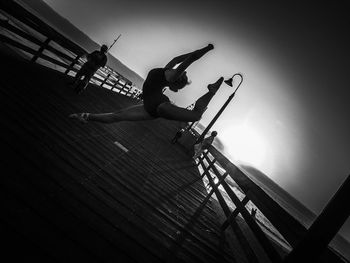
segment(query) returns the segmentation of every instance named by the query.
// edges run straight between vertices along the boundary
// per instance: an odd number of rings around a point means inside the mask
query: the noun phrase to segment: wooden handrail
[[[249,262],[254,262],[254,256],[250,255],[252,252],[250,246],[246,245],[247,240],[241,236],[241,232],[234,229],[236,223],[234,219],[240,213],[243,218],[254,234],[262,247],[273,262],[284,262],[273,246],[269,239],[252,218],[245,206],[247,202],[251,201],[293,248],[300,247],[300,242],[309,231],[303,225],[287,212],[275,201],[238,168],[234,165],[220,152],[215,147],[210,146],[208,150],[203,153],[198,159],[198,164],[203,170],[202,174],[208,178],[209,183],[216,195],[220,205],[226,216],[226,220],[221,227],[223,231],[230,225],[233,229],[240,242],[243,242],[244,249],[248,249],[247,255]],[[222,178],[227,175],[231,177],[238,185],[245,195],[242,201],[240,201],[229,185]],[[327,247],[322,256],[330,262],[343,262],[343,258],[338,255],[331,247]],[[237,208],[233,212],[229,211],[228,206],[218,189],[220,184]],[[214,164],[221,166],[225,172],[222,176]],[[219,179],[219,183],[215,184],[211,172]],[[213,158],[209,158],[209,153]]]
[[[244,205],[239,199],[233,191],[223,179],[221,184],[226,192],[229,196],[236,207],[238,211],[242,216],[264,249],[269,257],[274,263],[281,262],[281,258],[277,252],[274,248],[272,244],[258,225],[247,210]],[[211,168],[217,178],[220,180],[222,177],[221,175],[214,165]],[[205,158],[209,164],[210,160],[206,154]],[[214,163],[216,161],[211,162]],[[231,215],[230,214],[227,218]]]
[[[63,47],[74,52],[75,54],[82,55],[87,53],[87,51],[78,45],[61,34],[47,24],[31,13],[19,4],[11,0],[1,1],[0,8],[17,19],[45,36],[46,36]]]
[[[4,11],[9,16],[13,17],[20,22],[36,31],[46,37],[46,41],[40,40],[17,27],[13,25],[7,20],[0,19],[0,26],[13,33],[39,46],[38,51],[20,42],[1,34],[0,39],[3,42],[27,52],[33,55],[31,61],[34,62],[39,58],[43,59],[60,66],[66,69],[64,73],[67,74],[71,71],[77,72],[77,69],[73,66],[79,63],[79,59],[88,52],[72,41],[61,34],[20,5],[14,1],[10,0],[0,2],[0,9]],[[105,71],[107,76],[112,76],[118,80],[116,81],[111,78],[105,78],[105,76],[98,71],[95,74],[91,79],[101,82],[101,86],[106,85],[110,86],[111,90],[116,89],[120,92],[125,92],[127,96],[131,96],[131,81],[109,67],[105,67],[101,72]],[[48,45],[52,42],[57,43],[62,48],[68,51],[72,54],[72,57],[50,45]],[[62,61],[43,53],[44,50],[48,50],[61,59]],[[102,77],[103,81],[97,77]],[[61,61],[69,62],[67,64]]]
[[[62,67],[67,68],[67,64],[66,64],[51,57],[41,53],[39,54],[37,54],[37,51],[18,42],[12,39],[7,37],[0,34],[0,41],[7,43],[22,50],[34,55],[36,54],[38,55],[38,57],[42,58],[54,64],[56,64]]]
[[[232,220],[230,223],[231,227],[240,243],[242,245],[242,249],[246,255],[249,262],[250,262],[258,263],[259,262],[256,254],[255,253],[246,237],[236,221]],[[203,168],[203,172],[207,177],[209,181],[209,183],[213,190],[226,217],[229,217],[230,213],[230,210],[221,193],[218,189],[218,184],[215,184],[209,172],[209,170],[205,165],[203,161],[203,159],[202,158],[199,162]]]
[[[223,155],[219,151],[213,147],[210,147],[210,153],[216,158],[218,162],[229,174],[232,178],[239,186],[242,190],[249,198],[269,220],[288,242],[292,247],[296,246],[299,241],[306,232],[306,228],[298,221],[288,213],[274,200],[267,194],[249,178],[239,169],[234,165]]]
[[[230,217],[227,217],[226,221],[222,224],[221,228],[223,231],[229,226],[230,222],[236,218],[240,212],[238,208],[234,209],[236,210],[233,210],[229,216]],[[248,197],[249,196],[245,196],[243,200],[241,202],[243,206],[244,204],[244,206],[250,201]]]
[[[43,44],[43,42],[25,32],[14,26],[9,23],[7,22],[9,21],[0,20],[0,26],[1,26],[6,29],[31,42],[38,45],[38,46],[42,46]],[[50,46],[48,46],[45,48],[58,56],[70,61],[73,61],[74,59],[62,52],[57,50],[54,48]]]

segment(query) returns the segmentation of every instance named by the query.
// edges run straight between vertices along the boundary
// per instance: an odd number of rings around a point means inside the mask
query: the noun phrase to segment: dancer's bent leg
[[[195,106],[193,110],[188,110],[174,105],[168,102],[163,103],[158,106],[157,110],[159,117],[162,117],[166,119],[174,120],[191,122],[199,120],[210,101],[222,83],[224,79],[222,77],[214,83],[208,85],[209,91],[197,100]]]

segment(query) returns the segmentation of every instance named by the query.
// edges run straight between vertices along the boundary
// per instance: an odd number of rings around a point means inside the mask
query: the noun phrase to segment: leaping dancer
[[[91,121],[105,123],[111,123],[123,121],[137,121],[150,120],[158,118],[162,118],[179,121],[190,122],[196,121],[200,119],[208,104],[223,82],[224,78],[220,77],[217,81],[207,86],[208,92],[199,98],[195,103],[195,107],[191,110],[179,107],[171,103],[168,97],[163,94],[163,89],[166,87],[175,92],[183,88],[189,84],[186,69],[194,62],[202,57],[202,56],[215,47],[211,43],[203,48],[174,58],[163,68],[155,68],[150,70],[143,85],[143,104],[140,104],[126,108],[116,112],[106,113],[75,113],[68,116],[71,118],[76,119],[81,122],[86,123]],[[179,64],[178,68],[173,68]]]

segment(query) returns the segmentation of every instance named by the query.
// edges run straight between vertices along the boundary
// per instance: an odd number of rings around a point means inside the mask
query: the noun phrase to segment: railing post
[[[110,72],[105,78],[100,85],[101,88],[106,82],[109,78],[110,74]]]
[[[131,90],[131,86],[128,86],[128,87],[126,95],[130,94],[131,97],[132,95]]]
[[[123,92],[127,84],[126,80],[122,88],[122,90]],[[126,93],[127,95],[127,91],[125,91]]]
[[[252,263],[258,263],[259,261],[255,253],[249,243],[243,232],[236,221],[232,220],[230,223],[231,227],[240,243],[248,261]],[[210,168],[208,166],[209,169],[205,169],[204,161],[203,159],[199,159],[199,163],[200,163],[204,171],[202,172],[207,176],[210,186],[211,186],[226,217],[227,219],[231,213],[229,208],[225,200],[222,195],[218,189],[218,186],[224,181],[219,179],[219,181],[216,185],[214,182],[209,171]]]
[[[82,56],[78,55],[76,57],[69,66],[64,73],[64,74],[68,74],[70,71],[79,60],[79,58]]]
[[[235,209],[235,210],[231,212],[231,213],[225,222],[222,224],[221,229],[222,231],[226,230],[226,229],[230,224],[232,220],[236,220],[235,219],[238,215],[240,212],[238,208]],[[242,205],[245,206],[249,201],[248,195],[247,197],[246,195],[242,201]]]
[[[123,89],[124,86],[120,84],[120,81],[122,79],[119,79],[118,82],[119,83],[121,87],[120,89],[119,87],[119,92],[117,93],[121,93]]]
[[[40,47],[38,51],[36,53],[32,58],[30,61],[31,63],[32,61],[32,63],[36,61],[40,55],[46,48],[51,40],[50,38],[47,38]]]
[[[345,181],[313,223],[307,232],[305,236],[286,258],[285,257],[284,263],[292,263],[296,262],[300,263],[313,262],[317,262],[317,260],[326,249],[329,243],[338,232],[349,216],[350,214],[350,205],[348,205],[350,198],[350,177],[349,175]]]
[[[113,83],[115,84],[111,87],[111,91],[113,91],[113,88],[114,90],[116,86],[118,81],[117,81]]]
[[[274,248],[271,242],[267,237],[262,230],[257,224],[256,222],[251,216],[245,207],[245,202],[249,200],[244,201],[242,200],[241,202],[234,192],[227,183],[223,180],[221,184],[228,195],[236,207],[237,211],[241,214],[245,221],[252,231],[269,258],[275,263],[282,262],[281,257]],[[218,179],[222,177],[214,165],[212,169]],[[227,215],[227,220],[233,215],[234,211]],[[209,158],[205,157],[208,162],[209,162]]]

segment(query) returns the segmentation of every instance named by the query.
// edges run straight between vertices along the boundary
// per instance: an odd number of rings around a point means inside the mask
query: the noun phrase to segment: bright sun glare
[[[252,165],[258,167],[262,165],[265,160],[267,148],[263,138],[252,128],[244,124],[244,125],[234,129],[230,132],[230,138],[227,144],[229,151],[232,155],[235,160],[243,163]]]

